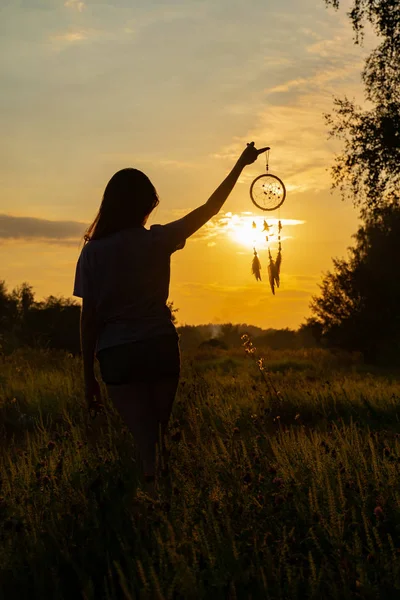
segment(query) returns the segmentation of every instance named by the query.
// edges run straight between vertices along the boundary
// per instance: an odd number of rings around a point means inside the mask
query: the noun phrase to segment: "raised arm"
[[[176,231],[177,237],[183,240],[191,236],[199,229],[210,219],[219,212],[235,185],[239,177],[245,166],[253,163],[261,153],[265,152],[268,148],[256,149],[252,141],[245,149],[228,175],[210,197],[207,202],[189,213],[184,217],[168,224],[164,227]]]

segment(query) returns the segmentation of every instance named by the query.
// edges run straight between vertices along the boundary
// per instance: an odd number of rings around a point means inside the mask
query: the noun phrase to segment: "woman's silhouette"
[[[178,336],[171,319],[171,313],[167,305],[170,275],[170,257],[173,252],[184,247],[186,239],[192,235],[219,211],[232,190],[245,166],[253,163],[266,148],[257,150],[252,141],[245,149],[230,173],[212,195],[207,202],[180,219],[165,225],[153,225],[148,229],[144,228],[148,217],[159,202],[156,190],[146,175],[132,167],[116,172],[107,185],[98,214],[84,236],[85,243],[78,260],[73,294],[82,298],[81,327],[81,342],[84,366],[85,396],[89,405],[100,398],[100,389],[94,373],[95,355],[99,362],[102,379],[106,383],[109,396],[133,435],[149,491],[154,491],[156,448],[161,427],[162,451],[165,457],[164,437],[172,409],[179,379],[180,359]]]

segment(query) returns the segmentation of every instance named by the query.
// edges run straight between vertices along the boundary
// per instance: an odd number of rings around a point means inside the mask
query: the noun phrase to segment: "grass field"
[[[209,350],[183,356],[183,372],[169,431],[170,474],[160,480],[161,498],[158,503],[134,499],[138,480],[133,440],[108,402],[105,415],[91,419],[84,407],[80,359],[60,353],[22,350],[0,360],[1,460],[0,517],[0,599],[19,599],[207,599],[400,598],[400,374],[370,371],[354,358],[318,350],[265,353],[266,381],[252,357],[241,350]]]

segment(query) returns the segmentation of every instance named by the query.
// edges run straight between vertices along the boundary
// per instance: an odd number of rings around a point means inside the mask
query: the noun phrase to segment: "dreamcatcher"
[[[271,211],[279,209],[283,203],[286,197],[286,189],[284,183],[276,176],[269,172],[269,156],[270,148],[267,148],[266,159],[266,173],[259,176],[251,183],[250,192],[251,199],[255,206],[264,211]],[[268,269],[268,275],[272,293],[275,295],[275,285],[278,289],[280,285],[280,272],[282,261],[282,253],[281,238],[282,224],[280,218],[280,209],[279,211],[277,229],[276,233],[271,231],[272,227],[264,218],[262,233],[265,233],[266,239],[268,246],[268,256],[269,260]],[[252,263],[252,271],[257,281],[261,281],[261,265],[255,245],[254,247],[254,257]],[[278,240],[278,251],[275,260],[272,255],[269,245],[271,236]],[[254,220],[252,224],[253,229],[257,229],[257,225]]]

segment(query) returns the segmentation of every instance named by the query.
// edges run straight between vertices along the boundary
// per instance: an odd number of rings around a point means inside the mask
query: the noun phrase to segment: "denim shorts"
[[[138,382],[153,382],[169,377],[179,377],[180,371],[180,355],[179,342],[176,335],[167,334],[145,340],[126,343],[100,350],[96,355],[100,365],[101,376],[104,382],[111,385]]]

